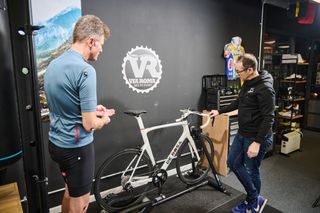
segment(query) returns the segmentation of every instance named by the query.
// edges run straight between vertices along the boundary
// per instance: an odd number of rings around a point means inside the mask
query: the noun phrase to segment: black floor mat
[[[208,185],[205,185],[195,190],[187,193],[161,204],[153,207],[150,213],[179,213],[183,212],[194,213],[227,213],[231,212],[231,208],[235,206],[241,202],[245,197],[243,193],[231,187],[224,185],[224,186],[231,194],[230,196],[223,193]],[[186,189],[186,185],[181,182],[178,177],[170,177],[166,182],[163,187],[162,193],[167,196],[174,194]],[[101,211],[100,207],[95,203],[91,203],[88,210],[88,213],[96,213]],[[263,212],[266,213],[277,213],[282,212],[272,207],[267,205]],[[152,194],[148,197],[154,198],[156,194]]]
[[[173,213],[177,213],[186,212],[190,213],[195,212],[195,213],[208,212],[224,203],[230,201],[236,197],[241,195],[242,193],[230,187],[224,186],[228,189],[226,190],[232,194],[229,196],[223,193],[208,185],[205,185],[191,192],[182,195],[178,197],[166,202],[163,204],[154,207],[151,212],[154,213],[169,213],[167,212]],[[186,188],[183,184],[179,180],[172,180],[173,178],[168,181],[167,185],[164,189],[164,194],[173,194],[178,192]]]

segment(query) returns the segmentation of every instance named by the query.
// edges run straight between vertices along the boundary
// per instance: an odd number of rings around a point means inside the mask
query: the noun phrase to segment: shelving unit
[[[320,105],[320,40],[316,40],[312,42],[311,49],[310,63],[308,75],[307,93],[306,100],[306,104],[307,102],[305,125],[307,129],[315,131],[320,131],[320,111],[319,113]]]
[[[235,85],[229,86],[228,84],[226,75],[206,75],[202,77],[202,87],[205,93],[205,106],[206,110],[210,110],[215,109],[219,110],[221,108],[228,105],[234,100],[238,97],[238,89]]]
[[[298,59],[297,55],[291,54],[283,54],[274,56],[279,58],[273,61],[281,62],[277,67],[278,69],[273,71],[277,73],[278,78],[277,103],[279,107],[277,113],[277,126],[276,133],[281,144],[281,148],[280,152],[284,154],[288,154],[294,151],[301,149],[300,143],[302,134],[302,130],[304,127],[305,100],[306,94],[307,75],[308,67],[306,63],[302,65],[298,64]]]
[[[221,95],[221,90],[213,90],[209,92],[211,93],[207,93],[207,107],[212,109],[216,109],[218,110],[224,107],[224,106],[228,106],[232,101],[237,100],[235,99],[239,96],[237,94],[233,95]]]

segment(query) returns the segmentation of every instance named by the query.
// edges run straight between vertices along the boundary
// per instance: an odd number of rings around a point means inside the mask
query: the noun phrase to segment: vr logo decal
[[[160,81],[162,73],[162,68],[161,61],[158,56],[153,50],[146,47],[140,46],[141,47],[137,47],[128,52],[126,56],[123,60],[122,69],[123,78],[130,88],[138,93],[147,93],[151,91],[156,88]]]

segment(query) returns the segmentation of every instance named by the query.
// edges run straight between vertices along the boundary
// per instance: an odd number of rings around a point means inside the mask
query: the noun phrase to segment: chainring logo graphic
[[[122,70],[123,78],[128,86],[134,91],[138,93],[147,93],[151,91],[156,88],[160,81],[162,73],[162,68],[161,61],[156,53],[152,49],[142,46],[138,47],[130,50],[127,54],[123,61]]]

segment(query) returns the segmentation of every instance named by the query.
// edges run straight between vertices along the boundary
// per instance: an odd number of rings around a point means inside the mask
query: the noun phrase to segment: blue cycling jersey
[[[49,140],[56,145],[60,147],[69,148],[81,147],[90,143],[93,141],[93,132],[88,132],[83,128],[82,121],[82,112],[92,112],[96,111],[97,102],[96,85],[96,73],[94,68],[77,52],[71,49],[70,49],[51,62],[45,73],[44,80],[44,87],[50,113],[50,121]]]

